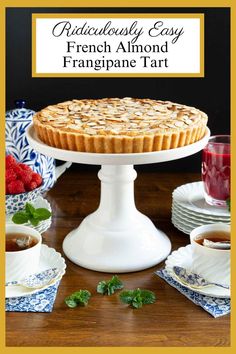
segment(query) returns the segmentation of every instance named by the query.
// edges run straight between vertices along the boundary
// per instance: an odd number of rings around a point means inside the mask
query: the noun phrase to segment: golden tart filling
[[[179,147],[193,143],[201,139],[205,133],[207,121],[207,115],[203,112],[193,107],[166,101],[132,98],[127,97],[125,98],[83,99],[79,100],[75,99],[49,106],[36,113],[33,120],[36,131],[40,139],[48,145],[64,149],[86,152],[109,153],[128,153],[157,151]]]

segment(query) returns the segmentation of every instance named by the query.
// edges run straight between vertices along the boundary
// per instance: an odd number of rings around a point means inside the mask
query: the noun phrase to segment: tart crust
[[[83,152],[102,153],[138,153],[165,150],[180,147],[191,144],[201,139],[205,135],[207,120],[207,115],[201,111],[195,108],[167,101],[160,101],[148,99],[118,98],[107,98],[95,100],[75,100],[63,102],[53,106],[49,106],[34,115],[33,121],[35,129],[39,138],[45,143],[51,146],[67,150],[71,150]]]

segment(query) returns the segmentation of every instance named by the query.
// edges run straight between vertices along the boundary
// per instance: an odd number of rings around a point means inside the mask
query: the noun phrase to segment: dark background
[[[209,118],[208,125],[212,134],[229,134],[230,130],[230,8],[126,8],[122,9],[106,8],[93,9],[86,8],[7,8],[6,14],[6,109],[14,109],[14,100],[20,98],[26,99],[27,107],[36,111],[48,105],[74,98],[126,97],[127,96],[140,98],[145,97],[156,99],[167,100],[197,107],[207,113]],[[40,12],[65,13],[80,13],[93,12],[110,13],[121,12],[126,13],[143,13],[147,12],[152,13],[179,13],[192,13],[197,12],[205,14],[205,78],[199,78],[31,78],[31,14]],[[200,172],[201,152],[183,159],[165,163],[137,166],[137,170],[176,171],[193,171]],[[78,164],[73,167],[79,169],[98,169],[91,166]]]

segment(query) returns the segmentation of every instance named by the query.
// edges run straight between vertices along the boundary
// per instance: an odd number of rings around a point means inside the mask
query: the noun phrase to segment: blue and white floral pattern
[[[230,299],[228,298],[217,298],[204,295],[198,293],[192,290],[191,290],[174,280],[170,275],[165,269],[162,269],[157,271],[154,273],[163,279],[172,286],[174,287],[184,295],[190,300],[197,305],[200,306],[206,311],[216,318],[230,313],[231,308]]]
[[[201,276],[198,274],[191,272],[188,270],[182,267],[178,266],[174,266],[173,269],[173,271],[175,274],[179,279],[181,281],[185,284],[183,285],[187,285],[197,288],[201,288],[206,287],[210,285],[214,285],[228,289],[229,289],[229,286],[221,284],[209,282]]]
[[[10,298],[6,298],[5,305],[5,309],[6,311],[17,312],[52,312],[54,303],[56,298],[58,287],[60,283],[60,279],[58,282],[44,290],[38,292],[29,296]]]
[[[11,281],[5,283],[5,286],[18,285],[22,285],[28,288],[41,288],[46,285],[55,281],[58,277],[60,272],[58,268],[50,268],[52,269],[47,269],[38,273],[32,274],[20,280]]]
[[[7,194],[5,197],[5,210],[6,214],[13,214],[20,210],[24,209],[25,205],[27,202],[31,203],[37,200],[37,198],[41,195],[43,187],[39,187],[31,191],[17,194]]]
[[[53,185],[56,179],[55,170],[55,160],[52,158],[39,153],[35,150],[31,148],[26,137],[25,133],[26,129],[32,122],[32,118],[35,113],[34,111],[29,109],[23,108],[17,108],[6,112],[5,136],[6,146],[6,154],[10,154],[14,156],[17,160],[27,164],[36,172],[40,174],[44,180],[44,184],[42,192],[49,190]]]

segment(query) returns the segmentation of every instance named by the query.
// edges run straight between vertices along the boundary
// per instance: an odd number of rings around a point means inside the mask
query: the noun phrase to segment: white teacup
[[[214,231],[221,231],[230,232],[230,226],[226,224],[220,223],[210,224],[201,226],[194,229],[190,234],[190,241],[192,245],[192,264],[191,271],[200,275],[210,282],[220,283],[226,285],[230,286],[230,250],[216,249],[207,247],[200,244],[195,241],[201,234]]]
[[[34,246],[27,249],[16,251],[5,251],[5,280],[6,282],[10,281],[19,280],[27,276],[36,272],[39,264],[41,246],[42,242],[42,238],[40,233],[36,230],[30,227],[19,225],[6,225],[6,234],[14,233],[19,234],[24,234],[32,236],[37,238],[38,242]]]

